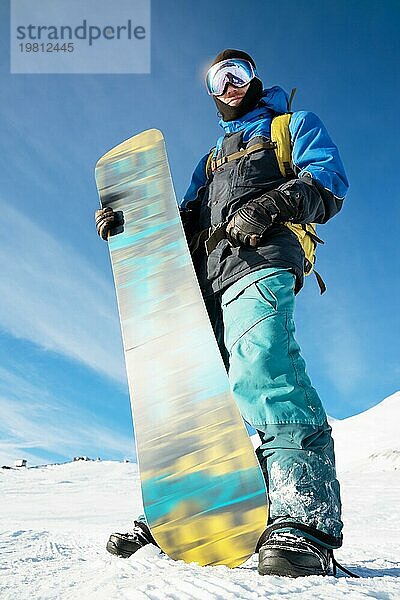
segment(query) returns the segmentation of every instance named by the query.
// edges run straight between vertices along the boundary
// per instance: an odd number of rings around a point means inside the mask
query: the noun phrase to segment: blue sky
[[[135,454],[115,297],[107,249],[94,232],[93,213],[98,204],[92,171],[99,156],[119,142],[147,128],[158,127],[165,134],[177,196],[184,195],[193,168],[219,136],[215,106],[204,90],[202,75],[206,64],[224,47],[240,48],[253,54],[265,86],[298,87],[293,109],[313,110],[321,117],[341,151],[351,186],[344,210],[319,232],[327,244],[319,251],[318,267],[329,287],[322,299],[312,278],[297,299],[298,336],[311,376],[330,414],[340,419],[369,408],[399,388],[400,366],[398,362],[399,312],[399,196],[397,178],[399,123],[397,119],[400,3],[393,1],[264,1],[217,3],[210,1],[152,0],[152,64],[151,75],[9,75],[9,6],[6,0],[0,0],[0,187],[2,255],[0,279],[0,465],[25,455],[32,462],[64,460],[78,454],[118,459]]]

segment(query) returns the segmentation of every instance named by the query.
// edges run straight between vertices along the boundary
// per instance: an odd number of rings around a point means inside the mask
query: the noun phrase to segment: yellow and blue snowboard
[[[146,519],[159,546],[172,558],[207,565],[237,566],[251,556],[267,521],[267,507],[264,480],[241,417],[230,394],[227,376],[197,282],[181,223],[169,169],[163,136],[160,131],[152,129],[130,138],[105,154],[96,164],[96,181],[102,206],[123,212],[125,223],[118,233],[108,239],[119,309]]]

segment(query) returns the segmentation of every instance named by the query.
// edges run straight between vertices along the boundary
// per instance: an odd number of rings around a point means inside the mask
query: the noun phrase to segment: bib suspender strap
[[[271,140],[250,144],[246,149],[238,150],[243,144],[243,131],[238,139],[237,134],[225,137],[222,149],[226,154],[220,158],[214,158],[215,147],[210,153],[207,160],[206,169],[206,177],[211,177],[214,171],[228,162],[240,159],[245,156],[263,149],[274,149],[280,172],[284,178],[296,178],[292,158],[292,141],[289,127],[291,116],[291,112],[273,117],[271,124]],[[192,252],[197,250],[200,244],[205,242],[207,255],[211,253],[222,239],[226,238],[225,223],[221,223],[217,226],[204,230],[198,234],[192,248]],[[304,244],[304,234],[316,244],[324,244],[312,228],[306,225],[297,225],[290,223],[283,223],[295,233],[307,256],[307,248]],[[315,252],[314,248],[312,260],[305,259],[304,271],[307,276],[313,271],[322,295],[326,290],[326,286],[321,276],[314,268]],[[297,88],[292,88],[288,103],[289,112]],[[305,231],[300,235],[294,228],[299,227]]]

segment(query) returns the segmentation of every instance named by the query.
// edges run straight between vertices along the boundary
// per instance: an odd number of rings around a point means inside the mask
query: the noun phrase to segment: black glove
[[[226,228],[227,238],[233,246],[241,245],[255,247],[259,245],[262,237],[271,226],[275,223],[282,223],[291,219],[293,214],[293,208],[288,203],[284,194],[277,190],[273,190],[252,201],[245,204],[231,219],[228,223]]]
[[[255,247],[259,244],[261,239],[264,234],[272,224],[273,220],[271,214],[259,203],[255,201],[249,202],[236,213],[228,223],[226,229],[227,237],[230,243],[234,246],[241,245]]]
[[[103,240],[107,241],[109,236],[122,231],[123,229],[124,220],[122,211],[115,211],[110,207],[105,207],[107,208],[96,210],[95,213],[95,222],[97,231],[99,235]]]
[[[184,208],[179,208],[180,216],[186,237],[189,243],[193,236],[198,230],[199,222],[200,203],[195,201],[189,201]]]

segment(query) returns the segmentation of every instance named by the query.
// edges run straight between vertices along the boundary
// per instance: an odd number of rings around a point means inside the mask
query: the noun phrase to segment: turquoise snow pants
[[[228,372],[232,392],[243,418],[257,430],[261,440],[257,455],[265,477],[270,505],[269,525],[282,522],[282,529],[300,533],[294,527],[285,527],[284,522],[302,524],[327,534],[329,540],[323,545],[334,548],[340,546],[342,529],[340,491],[336,476],[334,451],[330,428],[321,401],[306,372],[306,366],[294,336],[295,328],[293,319],[295,277],[290,270],[266,268],[247,275],[231,286],[221,295],[207,299],[207,306],[214,329]]]

